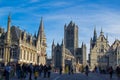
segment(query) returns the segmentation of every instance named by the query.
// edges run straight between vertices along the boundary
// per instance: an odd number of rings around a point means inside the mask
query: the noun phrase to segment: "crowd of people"
[[[2,80],[9,80],[11,73],[14,77],[15,75],[18,79],[22,79],[25,80],[26,77],[30,78],[28,79],[31,80],[38,80],[38,77],[49,78],[50,78],[52,69],[51,65],[41,65],[43,64],[39,65],[34,65],[31,63],[29,64],[18,64],[12,65],[8,64],[4,67],[4,71],[2,75],[3,77],[4,75],[4,79]],[[113,73],[117,73],[116,74],[118,78],[118,80],[120,80],[120,66],[117,66],[117,67],[113,69],[113,67],[111,66],[109,67],[104,71],[110,75],[110,79],[112,79],[113,75]],[[102,68],[95,66],[94,70],[91,72],[103,74],[103,70],[100,69]],[[88,65],[87,64],[84,68],[84,73],[85,71],[86,76],[90,76],[89,75],[90,70]],[[74,74],[72,73],[74,72],[72,67],[68,67],[68,72],[69,76],[70,74]],[[61,75],[63,71],[62,67],[60,67],[59,70],[59,74]],[[34,79],[33,78],[34,75]]]
[[[28,66],[28,64],[21,64],[23,65],[19,64],[16,64],[15,66],[7,64],[4,68],[4,70],[2,75],[2,77],[3,75],[5,80],[9,80],[11,72],[13,72],[13,76],[15,76],[19,79],[23,79],[23,80],[28,76],[29,76],[29,80],[37,80],[37,78],[42,76],[41,73],[43,73],[43,77],[46,78],[50,78],[51,73],[51,69],[52,69],[50,65],[41,65],[43,64],[39,65],[33,65],[31,62]],[[31,76],[34,76],[34,79],[32,79],[33,77]]]
[[[113,76],[114,72],[117,76],[118,80],[120,80],[120,66],[117,66],[114,70],[112,66],[107,67],[106,69],[102,69],[99,67],[95,66],[92,72],[96,73],[105,74],[109,74],[110,78],[110,80],[114,77]],[[90,72],[88,65],[85,67],[85,73],[88,77],[88,73]]]

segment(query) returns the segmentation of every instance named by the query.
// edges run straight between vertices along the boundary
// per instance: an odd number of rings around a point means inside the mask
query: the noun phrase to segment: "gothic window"
[[[30,61],[32,61],[32,53],[30,53]]]
[[[26,52],[24,49],[24,56],[23,57],[25,58],[23,58],[25,61]]]
[[[3,58],[4,49],[2,48],[0,48],[0,58]]]
[[[120,64],[120,59],[118,59],[118,64]]]
[[[22,52],[24,50],[20,49],[20,54],[19,52],[20,59],[23,59]]]
[[[56,62],[55,60],[56,64],[56,67],[59,67],[61,64],[61,56],[60,52],[61,54],[60,50],[57,50],[56,53]]]
[[[101,45],[101,52],[104,52],[104,45]]]
[[[13,50],[13,57],[16,58],[17,58],[17,49],[15,47]]]
[[[98,56],[97,59],[98,63],[100,60],[100,56]]]
[[[17,58],[17,48],[13,47],[10,49],[10,58]]]
[[[101,41],[103,41],[103,37],[101,37]]]
[[[27,60],[29,60],[29,51],[27,54]]]
[[[35,53],[33,56],[33,63],[35,60]]]
[[[78,51],[77,53],[76,51],[76,55],[79,55]]]

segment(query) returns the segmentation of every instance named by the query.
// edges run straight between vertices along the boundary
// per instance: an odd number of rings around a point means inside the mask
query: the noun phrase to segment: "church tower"
[[[6,64],[10,62],[10,49],[11,39],[11,35],[10,37],[11,33],[10,30],[11,32],[10,27],[11,22],[10,13],[8,17],[7,28],[6,36],[5,43],[4,47],[5,46],[4,61],[5,65],[8,65]]]
[[[54,68],[55,59],[54,55],[56,54],[54,52],[55,44],[53,39],[52,46],[52,65]]]
[[[41,20],[38,32],[37,37],[37,48],[38,52],[37,52],[39,56],[38,57],[37,63],[38,62],[40,64],[46,64],[46,60],[45,62],[46,58],[46,46],[47,48],[46,41],[46,37],[44,31],[43,19],[41,17]]]
[[[65,24],[64,31],[64,38],[65,46],[69,51],[70,49],[70,51],[74,56],[75,54],[75,49],[78,48],[78,27],[79,26],[75,25],[76,24],[71,21],[67,27]]]

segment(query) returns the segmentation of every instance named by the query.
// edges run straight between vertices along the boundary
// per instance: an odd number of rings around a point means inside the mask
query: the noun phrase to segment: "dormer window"
[[[101,43],[103,41],[103,37],[101,37]]]
[[[104,52],[104,45],[101,45],[101,52]]]

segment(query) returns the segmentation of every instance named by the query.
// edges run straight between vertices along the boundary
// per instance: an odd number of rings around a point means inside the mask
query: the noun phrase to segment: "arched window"
[[[101,43],[103,41],[103,37],[101,37]]]
[[[0,58],[3,58],[4,48],[0,48]]]
[[[104,45],[101,45],[101,52],[104,52]]]
[[[62,55],[60,50],[58,48],[56,51],[55,59],[55,63],[56,67],[59,67],[61,64],[61,55]]]

